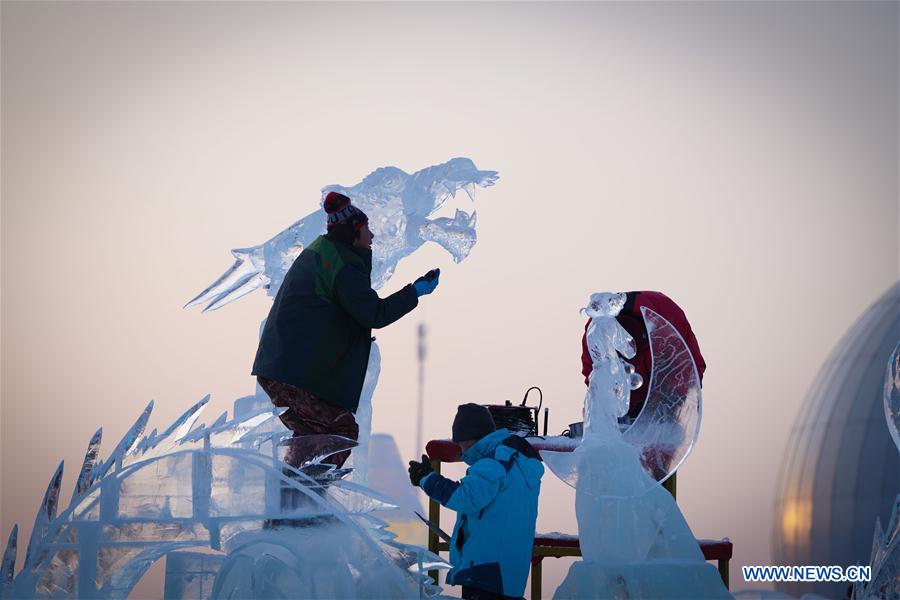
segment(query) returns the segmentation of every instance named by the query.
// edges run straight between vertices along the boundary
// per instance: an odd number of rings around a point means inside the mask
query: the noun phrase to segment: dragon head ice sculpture
[[[399,261],[430,240],[448,251],[457,263],[466,258],[476,241],[476,214],[457,209],[454,217],[429,218],[462,188],[473,202],[476,186],[486,187],[494,184],[498,178],[497,172],[478,170],[472,160],[460,157],[409,174],[396,167],[384,167],[377,169],[354,186],[329,185],[323,188],[318,208],[262,244],[251,247],[231,250],[236,263],[201,293],[187,303],[186,307],[205,303],[204,311],[217,309],[261,287],[265,288],[269,296],[275,296],[289,267],[302,250],[325,231],[326,216],[320,206],[329,191],[337,191],[350,197],[354,203],[368,215],[370,227],[374,233],[372,283],[374,289],[379,289],[392,275]]]

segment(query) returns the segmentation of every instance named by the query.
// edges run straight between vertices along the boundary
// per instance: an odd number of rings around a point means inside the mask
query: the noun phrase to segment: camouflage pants
[[[327,403],[316,396],[292,385],[282,383],[258,376],[257,381],[270,398],[275,406],[289,408],[279,417],[285,426],[292,431],[294,438],[308,435],[327,434],[338,435],[356,440],[359,434],[359,428],[351,411]],[[295,445],[290,447],[284,461],[292,466],[297,467],[321,453],[321,449],[315,447]],[[348,450],[328,457],[327,462],[340,468],[351,454]]]

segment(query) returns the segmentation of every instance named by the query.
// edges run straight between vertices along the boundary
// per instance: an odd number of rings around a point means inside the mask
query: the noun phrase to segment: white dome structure
[[[888,521],[895,498],[900,490],[900,457],[889,433],[882,401],[886,366],[900,337],[900,286],[898,282],[864,312],[839,343],[822,367],[806,399],[789,437],[777,493],[773,542],[774,563],[782,565],[867,565],[870,558],[876,516],[883,524]],[[778,590],[798,597],[805,593],[815,593],[833,598],[847,598],[850,583],[781,582],[775,585]]]

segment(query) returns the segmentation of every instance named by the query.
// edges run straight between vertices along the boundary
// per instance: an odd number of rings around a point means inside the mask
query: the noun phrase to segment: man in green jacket
[[[327,232],[304,249],[289,269],[277,294],[263,329],[252,372],[276,406],[288,408],[280,418],[296,437],[319,434],[335,434],[357,440],[359,430],[354,415],[357,409],[368,363],[372,341],[371,330],[387,326],[414,309],[420,296],[430,294],[439,282],[439,270],[434,270],[386,298],[380,298],[371,286],[373,232],[369,229],[367,216],[352,204],[348,196],[330,191],[323,204],[327,216]],[[290,446],[285,462],[296,467],[318,454],[318,448]],[[340,468],[351,453],[347,451],[332,456],[329,461]]]

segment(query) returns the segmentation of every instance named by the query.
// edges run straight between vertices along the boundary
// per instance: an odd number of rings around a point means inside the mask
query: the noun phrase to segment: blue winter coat
[[[522,438],[512,435],[507,429],[500,429],[484,437],[462,454],[463,461],[470,466],[459,483],[432,472],[420,481],[420,487],[432,498],[458,514],[450,545],[450,561],[453,566],[447,577],[448,583],[473,587],[503,595],[523,597],[531,561],[541,479],[544,468],[536,451]]]

